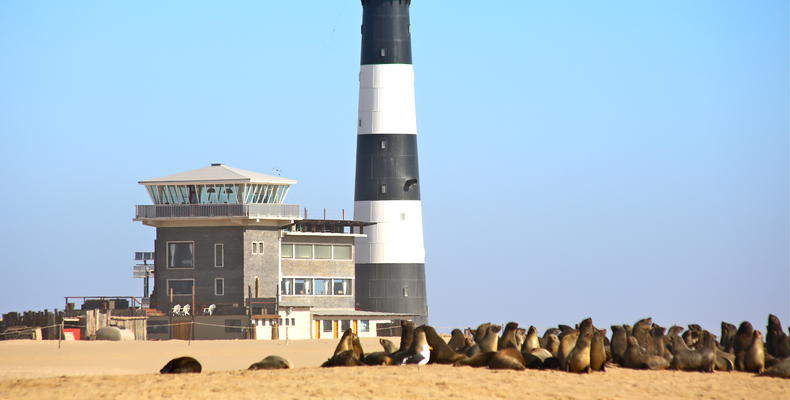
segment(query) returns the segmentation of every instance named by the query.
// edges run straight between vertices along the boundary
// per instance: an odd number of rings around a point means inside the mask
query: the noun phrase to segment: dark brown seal
[[[433,327],[426,325],[420,327],[424,330],[427,342],[431,349],[429,363],[446,364],[453,364],[458,361],[467,358],[465,355],[455,352],[437,333]]]
[[[605,371],[605,364],[607,360],[607,356],[605,348],[606,329],[599,330],[596,330],[592,338],[590,350],[590,368],[594,371]]]
[[[491,358],[489,362],[489,369],[504,369],[523,370],[526,368],[526,364],[522,354],[516,347],[507,347],[496,352]]]
[[[286,359],[280,356],[275,355],[271,355],[266,357],[260,361],[251,365],[248,369],[251,370],[258,370],[262,369],[266,370],[275,369],[292,369],[293,367],[291,363]]]
[[[716,345],[714,336],[707,331],[703,331],[702,336],[702,346],[697,349],[691,349],[681,337],[676,335],[672,337],[673,345],[673,357],[669,367],[677,370],[690,371],[713,372],[716,359]]]
[[[767,353],[776,358],[782,359],[790,356],[790,339],[784,332],[782,328],[781,322],[778,317],[772,314],[769,314],[766,336],[766,345],[765,349]]]
[[[724,321],[721,321],[721,335],[719,343],[722,349],[726,352],[734,353],[734,339],[738,328],[734,325]]]
[[[622,325],[611,325],[612,332],[611,345],[612,361],[618,364],[622,364],[622,360],[628,345],[627,336],[625,329]]]
[[[161,374],[190,373],[200,373],[202,369],[201,364],[195,359],[191,357],[186,356],[175,358],[169,361],[164,367],[159,370]]]
[[[516,334],[518,327],[518,323],[512,321],[507,323],[498,342],[497,349],[500,350],[506,348],[511,348],[520,349],[517,343]]]
[[[736,354],[736,368],[742,371],[753,372],[760,374],[764,372],[765,368],[765,360],[764,347],[762,339],[762,333],[758,330],[754,330],[752,336],[752,341],[749,347],[745,351],[741,352],[741,355]]]
[[[645,354],[638,341],[634,336],[628,336],[628,346],[623,357],[623,366],[627,368],[638,369],[647,369],[658,370],[668,368],[669,363],[665,358],[658,356]]]
[[[457,352],[466,346],[466,338],[463,333],[460,329],[453,329],[451,333],[451,337],[447,344],[453,351]]]
[[[768,376],[781,378],[790,379],[790,356],[789,358],[784,359],[773,366],[765,370],[764,375]]]

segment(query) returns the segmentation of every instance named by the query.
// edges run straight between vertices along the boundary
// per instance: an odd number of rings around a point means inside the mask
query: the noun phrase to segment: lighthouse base
[[[417,325],[426,324],[428,320],[425,275],[425,268],[423,263],[382,263],[380,264],[356,264],[355,284],[356,308],[367,311],[415,314],[414,321]]]

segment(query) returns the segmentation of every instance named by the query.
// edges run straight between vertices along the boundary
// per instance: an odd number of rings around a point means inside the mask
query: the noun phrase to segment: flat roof
[[[220,163],[216,163],[206,167],[197,169],[141,181],[137,182],[144,185],[193,184],[222,183],[222,184],[243,183],[276,184],[279,185],[291,185],[298,182],[291,179],[244,170],[232,167]]]

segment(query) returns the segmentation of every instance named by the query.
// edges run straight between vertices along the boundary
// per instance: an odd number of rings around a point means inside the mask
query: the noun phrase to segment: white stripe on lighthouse
[[[360,264],[397,263],[424,263],[425,253],[423,238],[421,200],[378,200],[376,201],[355,201],[354,208],[354,219],[364,221],[375,221],[376,224],[365,228],[366,238],[358,238],[356,249],[356,263]]]
[[[414,72],[412,64],[378,64],[374,65],[362,65],[360,73],[359,111],[358,134],[416,134],[416,113],[414,87]]]

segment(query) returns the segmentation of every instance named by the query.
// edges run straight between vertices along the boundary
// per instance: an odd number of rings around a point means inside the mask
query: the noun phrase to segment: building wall
[[[196,292],[195,299],[195,308],[199,310],[210,304],[221,304],[239,309],[238,314],[244,314],[244,236],[242,227],[169,227],[167,228],[157,228],[157,236],[155,242],[155,270],[154,289],[151,297],[152,306],[162,311],[169,311],[170,307],[167,290],[167,279],[194,279]],[[189,269],[175,269],[167,268],[167,243],[174,241],[194,242],[194,267]],[[222,243],[224,251],[223,268],[214,267],[215,243]],[[215,278],[224,278],[224,295],[215,295]],[[191,295],[174,296],[173,303],[181,305],[191,303]]]
[[[301,306],[311,306],[319,308],[355,308],[355,293],[353,293],[355,272],[354,251],[354,237],[334,236],[285,235],[282,239],[282,244],[339,244],[352,246],[352,256],[350,260],[318,259],[282,259],[282,277],[290,277],[319,278],[323,277],[332,278],[347,278],[352,280],[351,285],[352,295],[308,295],[304,296],[294,295],[281,295],[282,304],[291,304]]]
[[[243,258],[245,267],[244,270],[244,295],[246,298],[247,292],[247,287],[252,288],[252,293],[253,297],[277,297],[279,284],[280,230],[275,227],[245,227],[243,237]],[[263,242],[264,253],[253,254],[253,242]],[[255,277],[259,278],[260,284],[260,293],[256,296],[255,291]]]

